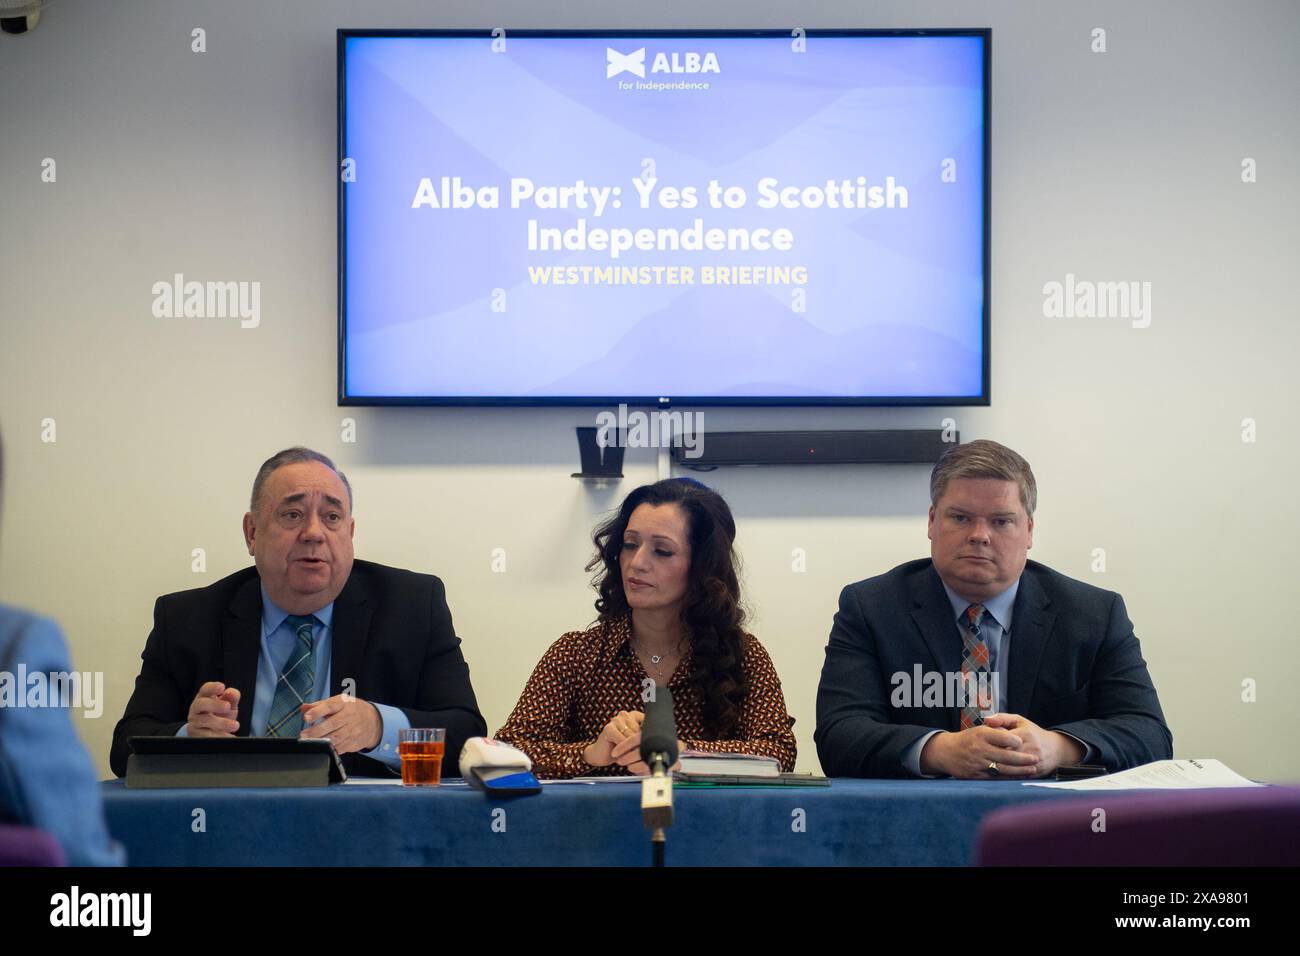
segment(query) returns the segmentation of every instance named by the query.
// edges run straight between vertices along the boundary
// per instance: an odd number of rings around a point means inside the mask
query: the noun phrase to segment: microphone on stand
[[[678,752],[673,696],[666,687],[656,687],[653,698],[647,705],[641,731],[640,756],[650,769],[650,776],[642,781],[642,810],[644,827],[652,830],[653,866],[664,866],[664,829],[673,824],[673,788],[670,768],[677,762]]]

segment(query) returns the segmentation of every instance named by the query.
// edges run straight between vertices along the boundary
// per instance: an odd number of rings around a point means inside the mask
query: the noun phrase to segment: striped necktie
[[[309,701],[315,684],[313,644],[313,625],[317,622],[314,616],[289,615],[285,621],[296,633],[296,640],[277,682],[265,736],[285,738],[297,738],[303,726],[300,704]]]
[[[960,712],[960,729],[964,730],[983,723],[981,713],[992,705],[987,692],[992,679],[989,650],[981,634],[981,623],[986,611],[982,605],[972,604],[967,608],[962,620],[963,647],[961,666],[961,685],[964,695]]]

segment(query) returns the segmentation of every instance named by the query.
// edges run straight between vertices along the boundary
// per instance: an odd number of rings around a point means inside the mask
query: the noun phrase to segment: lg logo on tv
[[[654,55],[650,72],[679,74],[720,73],[720,67],[715,53],[707,52],[702,54],[697,52],[669,53],[660,52]],[[645,77],[646,47],[626,54],[607,47],[607,79],[627,72],[641,78]]]

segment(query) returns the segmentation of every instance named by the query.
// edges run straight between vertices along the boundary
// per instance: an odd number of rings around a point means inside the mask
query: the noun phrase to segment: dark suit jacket
[[[1121,597],[1058,573],[1030,560],[1022,575],[1014,607],[1004,669],[1007,693],[1001,710],[1022,715],[1042,727],[1065,732],[1097,748],[1096,760],[1112,772],[1172,756],[1172,739]],[[900,671],[912,675],[914,666],[944,674],[960,672],[961,644],[949,599],[929,558],[905,563],[887,573],[844,587],[833,624],[818,690],[815,741],[823,771],[829,776],[906,777],[902,756],[915,741],[933,729],[958,731],[960,718],[956,707],[891,707],[892,675]]]
[[[459,751],[468,737],[486,735],[487,727],[480,713],[439,578],[356,559],[347,582],[335,602],[332,623],[331,697],[342,692],[342,680],[352,677],[358,698],[401,708],[413,726],[446,728],[444,776],[457,776]],[[249,567],[206,587],[160,596],[154,607],[154,626],[142,654],[142,668],[125,711],[114,732],[110,761],[114,774],[125,775],[130,736],[175,734],[186,721],[190,705],[203,682],[217,680],[241,690],[237,736],[249,735],[260,649],[262,606],[260,580],[255,567]],[[349,774],[390,775],[388,768],[361,754],[348,754],[342,759]]]

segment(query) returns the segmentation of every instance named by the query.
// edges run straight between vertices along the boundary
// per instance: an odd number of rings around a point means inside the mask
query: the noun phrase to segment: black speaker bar
[[[960,441],[956,432],[948,432],[949,441],[944,441],[945,431],[941,429],[914,429],[910,430],[865,430],[702,432],[696,437],[698,457],[687,457],[688,448],[673,446],[672,453],[675,463],[687,467],[713,467],[727,465],[857,464],[935,463],[944,452]]]

